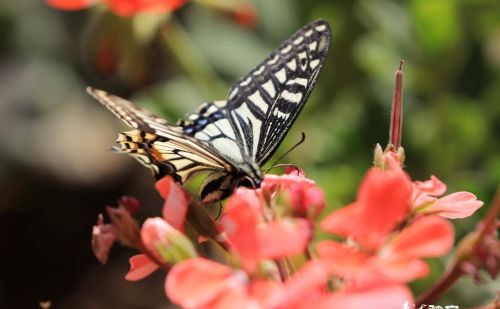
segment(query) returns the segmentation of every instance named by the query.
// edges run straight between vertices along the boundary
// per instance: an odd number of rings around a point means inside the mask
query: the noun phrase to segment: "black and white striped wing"
[[[170,175],[183,184],[195,173],[205,171],[228,173],[235,169],[229,162],[202,143],[183,132],[182,128],[170,124],[165,120],[137,107],[132,103],[119,97],[109,94],[104,91],[88,87],[87,91],[96,99],[134,130],[120,133],[117,141],[121,146],[120,150],[127,153],[135,158],[141,163],[152,170],[156,177],[160,178],[166,175]]]
[[[197,113],[190,114],[188,119],[180,123],[185,133],[208,143],[224,156],[236,164],[254,162],[262,166],[275,152],[305,104],[314,86],[319,73],[325,62],[331,43],[331,31],[328,23],[323,20],[318,20],[303,27],[295,33],[253,70],[236,82],[229,92],[227,101],[222,101],[207,103],[201,106]]]

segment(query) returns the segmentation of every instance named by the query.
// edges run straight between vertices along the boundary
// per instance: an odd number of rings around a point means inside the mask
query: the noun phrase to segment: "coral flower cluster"
[[[116,238],[137,248],[143,253],[130,258],[131,267],[125,279],[133,281],[142,279],[158,269],[166,270],[165,293],[169,300],[183,308],[355,308],[369,307],[375,303],[384,308],[400,308],[406,302],[412,302],[414,297],[407,284],[413,280],[424,277],[430,272],[424,259],[442,256],[448,253],[453,246],[454,230],[448,218],[467,217],[483,204],[472,194],[463,191],[442,197],[447,187],[435,176],[424,182],[414,181],[402,170],[395,154],[384,155],[385,169],[374,167],[369,170],[360,184],[356,199],[353,203],[329,213],[318,222],[319,215],[325,212],[325,203],[322,191],[300,171],[289,169],[285,175],[266,175],[260,189],[238,188],[225,203],[221,217],[215,221],[208,216],[193,215],[196,202],[168,176],[157,182],[157,188],[164,200],[162,217],[146,219],[141,228],[129,223],[131,215],[126,205],[136,204],[129,199],[121,201],[122,215],[105,225],[101,220],[94,230],[94,249],[102,254]],[[214,225],[212,235],[194,232],[196,224],[192,222],[194,217],[205,222],[201,225]],[[315,230],[331,235],[328,239],[315,239]]]

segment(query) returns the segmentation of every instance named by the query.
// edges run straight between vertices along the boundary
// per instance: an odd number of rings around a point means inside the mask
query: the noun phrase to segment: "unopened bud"
[[[195,248],[187,236],[178,230],[174,228],[161,218],[160,217],[147,219],[144,223],[141,230],[141,235],[144,246],[147,249],[160,260],[169,264],[174,264],[181,261],[192,258],[197,256]]]

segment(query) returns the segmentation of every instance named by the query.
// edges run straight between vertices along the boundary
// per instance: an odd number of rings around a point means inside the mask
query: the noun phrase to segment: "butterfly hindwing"
[[[186,120],[179,121],[179,125],[183,128],[184,132],[205,143],[217,150],[220,154],[236,164],[241,164],[247,162],[243,156],[241,150],[242,145],[240,140],[235,136],[235,130],[227,116],[226,101],[215,101],[202,104],[195,113],[189,114]]]

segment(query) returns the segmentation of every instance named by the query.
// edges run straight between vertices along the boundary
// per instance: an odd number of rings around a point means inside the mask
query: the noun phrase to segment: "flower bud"
[[[174,228],[161,218],[158,217],[147,219],[144,223],[141,230],[141,235],[144,247],[160,260],[169,264],[174,264],[183,260],[193,258],[197,256],[195,249],[189,238],[178,230]]]

